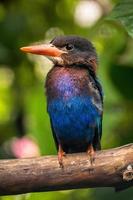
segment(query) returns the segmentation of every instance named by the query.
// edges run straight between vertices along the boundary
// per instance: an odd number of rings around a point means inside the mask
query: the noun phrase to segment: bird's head
[[[59,36],[55,38],[48,44],[44,44],[31,46],[26,47],[22,47],[21,50],[26,53],[29,53],[42,55],[46,56],[51,60],[52,60],[55,65],[62,66],[80,66],[87,67],[94,71],[95,72],[96,71],[97,63],[97,55],[95,49],[92,44],[91,42],[84,38],[77,36]]]

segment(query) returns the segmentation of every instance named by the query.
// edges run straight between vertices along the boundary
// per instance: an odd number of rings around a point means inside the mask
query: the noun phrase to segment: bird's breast
[[[87,69],[75,67],[76,68],[64,67],[58,67],[59,66],[52,68],[52,69],[48,74],[46,81],[46,92],[48,103],[48,104],[53,101],[58,99],[66,103],[66,101],[75,97],[80,97],[84,98],[88,97],[92,103],[97,108],[99,112],[102,112],[102,104],[101,93],[103,92],[98,90],[97,84],[100,84],[97,79],[97,83],[94,80],[89,74],[88,70]]]
[[[61,67],[56,67],[52,69],[48,74],[46,82],[46,89],[48,100],[54,100],[52,99],[62,98],[62,100],[66,100],[72,97],[76,96],[80,96],[81,94],[88,95],[89,93],[89,78],[86,70],[79,70],[77,67],[77,69]]]

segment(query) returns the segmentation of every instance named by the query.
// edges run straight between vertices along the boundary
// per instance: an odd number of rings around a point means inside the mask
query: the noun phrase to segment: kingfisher
[[[58,154],[58,160],[61,167],[63,167],[63,157],[68,153],[87,152],[91,162],[94,160],[95,151],[100,150],[101,148],[102,125],[103,107],[103,96],[102,87],[97,76],[98,59],[96,51],[92,43],[86,39],[75,35],[69,35],[67,36],[58,36],[53,39],[49,44],[41,44],[23,47],[21,49],[23,52],[41,55],[48,57],[53,63],[53,67],[48,73],[45,84],[47,100],[47,110],[49,114],[53,136],[57,148]]]

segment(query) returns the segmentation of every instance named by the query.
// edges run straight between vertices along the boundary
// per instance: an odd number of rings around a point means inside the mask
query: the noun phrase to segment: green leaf
[[[108,17],[107,19],[111,19],[115,20],[120,21],[120,22],[125,28],[130,36],[133,37],[133,0],[120,0],[120,1],[114,8],[111,13]]]

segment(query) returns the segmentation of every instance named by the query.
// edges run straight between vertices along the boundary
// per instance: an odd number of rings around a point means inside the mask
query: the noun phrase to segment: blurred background
[[[48,42],[56,36],[66,34],[76,34],[87,38],[92,41],[97,50],[99,57],[99,65],[98,74],[104,89],[104,111],[103,128],[102,147],[103,149],[115,147],[133,142],[133,48],[133,27],[132,29],[133,16],[132,12],[133,8],[133,1],[119,0],[53,0],[0,0],[0,159],[29,157],[43,155],[56,154],[56,151],[52,136],[47,109],[44,87],[45,78],[49,70],[52,66],[50,61],[41,56],[31,55],[27,55],[20,52],[19,48],[37,42]],[[12,196],[0,197],[0,200],[13,200],[17,199],[28,200],[49,200],[53,199],[64,200],[77,200],[82,199],[101,200],[123,199],[133,200],[133,192],[132,188],[116,194],[113,189],[101,188],[103,189],[88,189],[65,191],[41,193]]]

